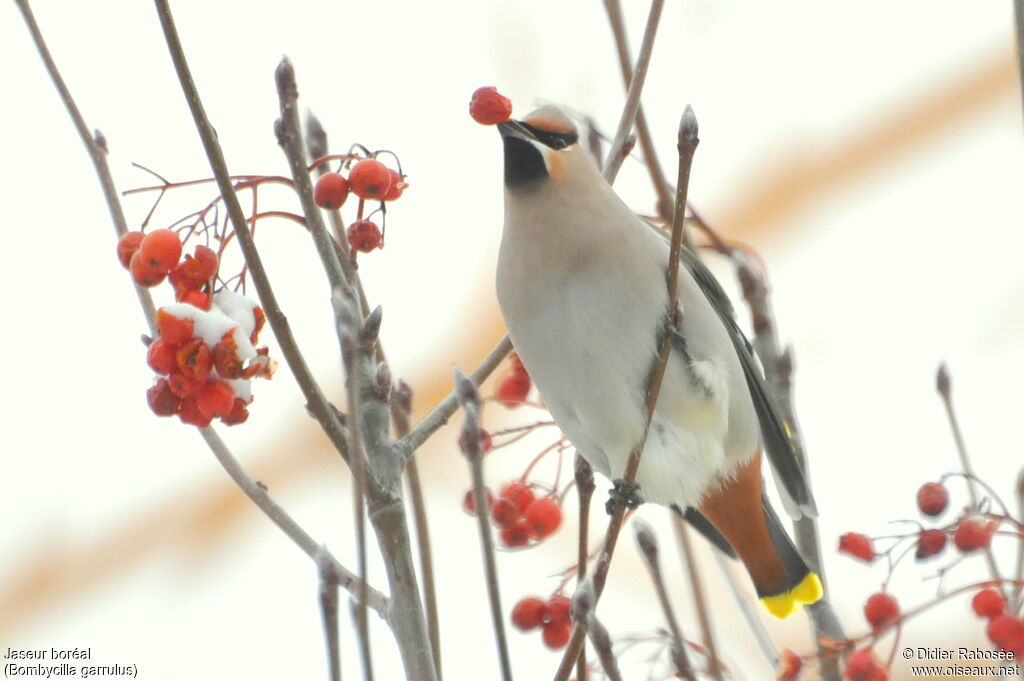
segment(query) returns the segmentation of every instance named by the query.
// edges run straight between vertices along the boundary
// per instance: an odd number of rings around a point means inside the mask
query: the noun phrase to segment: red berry
[[[136,251],[131,257],[129,264],[129,269],[135,282],[142,287],[150,288],[159,284],[164,280],[166,273],[160,271],[150,267],[146,260],[140,255],[140,251]]]
[[[210,280],[217,272],[219,265],[219,259],[215,251],[205,245],[197,245],[194,251],[194,255],[188,255],[171,271],[171,282],[178,287],[179,283],[191,288],[198,288]]]
[[[571,620],[571,599],[561,594],[554,594],[548,601],[546,605],[545,623],[556,624],[568,624]]]
[[[479,432],[479,448],[481,454],[485,454],[492,448],[493,444],[492,435],[486,430],[480,427]],[[466,454],[468,450],[468,443],[466,439],[466,431],[461,430],[458,440],[458,445],[461,451]]]
[[[215,380],[209,382],[196,396],[196,405],[200,413],[211,418],[231,413],[234,406],[235,395],[233,387],[223,381]]]
[[[181,373],[204,383],[211,373],[213,366],[212,354],[208,346],[200,338],[195,338],[178,348],[175,354],[177,366]]]
[[[401,174],[397,170],[389,169],[390,183],[390,187],[387,193],[382,200],[386,202],[394,201],[401,197],[404,190],[408,185]]]
[[[161,338],[171,345],[180,345],[192,337],[194,325],[192,319],[185,319],[177,317],[162,308],[157,311],[155,321]]]
[[[1004,613],[993,617],[989,622],[986,629],[987,636],[996,646],[1009,649],[1015,649],[1024,644],[1024,622],[1009,614]]]
[[[234,338],[234,333],[229,331],[224,336],[214,347],[212,354],[213,364],[220,377],[226,379],[235,379],[242,378],[244,373],[243,360],[239,357],[237,344]]]
[[[887,680],[888,676],[884,668],[876,662],[870,649],[856,651],[848,655],[846,659],[846,678],[850,681],[882,681]]]
[[[531,388],[531,380],[529,374],[524,371],[512,371],[504,376],[500,382],[496,390],[496,399],[506,406],[511,408],[517,406],[526,400]]]
[[[152,342],[149,347],[147,353],[147,363],[157,374],[164,375],[168,375],[177,367],[175,356],[175,348],[163,339],[157,339]]]
[[[522,631],[529,631],[542,625],[547,605],[540,598],[532,597],[528,597],[520,600],[513,608],[511,615],[511,623],[518,629]]]
[[[992,534],[991,528],[976,520],[962,519],[958,524],[954,532],[953,538],[955,546],[962,552],[969,552],[984,548],[988,546],[991,540]]]
[[[552,650],[558,650],[565,647],[570,638],[571,632],[571,626],[566,623],[550,623],[543,626],[542,638],[545,645]]]
[[[180,301],[208,311],[212,302],[209,294],[195,289],[186,291],[181,297]]]
[[[782,650],[780,657],[779,668],[777,677],[777,681],[795,681],[798,677],[803,666],[803,659],[792,650],[788,648]]]
[[[472,516],[476,516],[476,503],[475,490],[471,489],[465,493],[463,500],[463,510],[468,514]],[[493,508],[494,501],[492,492],[489,488],[485,488],[487,507],[489,509]]]
[[[196,397],[193,395],[182,399],[181,406],[178,413],[180,420],[184,423],[201,427],[205,427],[209,425],[213,418],[205,415],[198,407]]]
[[[511,371],[516,372],[526,372],[525,367],[520,357],[517,352],[514,351],[509,354],[509,360]]]
[[[176,266],[180,258],[182,250],[182,243],[177,233],[168,229],[161,229],[148,233],[142,240],[139,247],[138,253],[151,269],[167,274]]]
[[[929,482],[921,486],[917,494],[917,502],[920,512],[928,516],[938,516],[947,508],[949,500],[949,494],[945,487],[940,483]]]
[[[520,519],[510,527],[501,529],[500,538],[504,546],[510,548],[517,548],[527,545],[529,539],[529,535],[525,523]]]
[[[131,258],[139,248],[139,246],[145,235],[140,231],[130,231],[123,235],[118,241],[116,250],[119,261],[125,269],[129,268]]]
[[[498,527],[505,529],[511,528],[520,522],[520,514],[514,503],[506,499],[502,498],[495,501],[491,508],[491,515],[492,519]]]
[[[245,402],[239,398],[235,398],[231,411],[227,414],[221,416],[222,423],[229,426],[244,423],[248,418],[249,414]]]
[[[534,501],[535,497],[532,488],[525,484],[520,482],[512,482],[505,485],[500,492],[500,498],[511,501],[514,505],[519,513],[524,512]]]
[[[900,616],[900,608],[897,599],[888,593],[876,593],[869,597],[864,607],[864,614],[866,619],[873,629],[880,629],[897,621]]]
[[[193,396],[203,387],[203,382],[193,377],[184,375],[179,371],[172,372],[167,380],[170,391],[175,395],[182,398]]]
[[[873,561],[876,555],[871,539],[864,535],[859,533],[849,532],[841,536],[839,542],[839,551],[850,555],[863,561],[868,562]]]
[[[147,401],[152,411],[159,416],[171,416],[177,412],[180,404],[180,399],[172,393],[166,379],[161,378],[156,381],[152,387],[147,390]]]
[[[352,192],[363,199],[373,199],[382,200],[388,193],[390,189],[392,178],[388,168],[382,163],[374,159],[363,159],[354,165],[349,174],[349,184]]]
[[[993,588],[987,588],[978,592],[972,599],[972,607],[975,613],[982,617],[992,618],[1001,614],[1005,611],[1006,603],[1004,598],[1000,592]]]
[[[529,530],[531,538],[542,539],[553,533],[560,525],[562,518],[562,512],[556,500],[550,497],[546,497],[536,500],[524,510],[524,519]]]
[[[512,104],[510,100],[499,93],[495,87],[485,87],[479,88],[473,93],[469,107],[470,116],[477,122],[483,125],[495,125],[509,120],[512,112]]]
[[[353,250],[367,254],[377,248],[383,248],[382,234],[378,226],[373,222],[369,220],[362,220],[351,223],[347,231],[347,240]]]
[[[917,540],[916,559],[921,560],[935,555],[939,553],[945,548],[947,541],[947,534],[944,530],[936,529],[925,529],[920,532]]]
[[[333,172],[327,172],[318,179],[314,188],[314,199],[316,204],[323,208],[335,210],[341,207],[345,202],[349,194],[350,189],[348,180],[340,174]]]

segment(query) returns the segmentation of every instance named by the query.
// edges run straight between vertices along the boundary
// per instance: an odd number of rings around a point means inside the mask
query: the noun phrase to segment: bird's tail
[[[699,509],[731,545],[750,575],[762,604],[774,616],[781,619],[787,617],[803,605],[814,603],[823,596],[821,580],[808,567],[783,528],[779,519],[763,494],[760,471],[760,456],[756,456],[731,479],[705,497]]]

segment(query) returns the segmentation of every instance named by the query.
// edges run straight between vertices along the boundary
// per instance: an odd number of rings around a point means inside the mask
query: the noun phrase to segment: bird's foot
[[[644,502],[639,493],[639,484],[635,482],[629,482],[621,478],[613,481],[613,487],[609,493],[609,498],[606,504],[606,512],[612,516],[620,505],[630,510],[635,509]]]

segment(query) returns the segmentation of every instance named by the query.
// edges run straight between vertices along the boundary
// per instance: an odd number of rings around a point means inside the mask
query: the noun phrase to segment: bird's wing
[[[725,292],[708,268],[691,252],[684,247],[681,251],[681,262],[691,274],[722,321],[731,339],[741,364],[758,420],[764,446],[775,476],[783,503],[789,515],[795,520],[807,515],[816,518],[817,510],[802,467],[794,451],[786,429],[774,403],[768,394],[761,371],[755,359],[751,345],[736,323],[734,309]]]

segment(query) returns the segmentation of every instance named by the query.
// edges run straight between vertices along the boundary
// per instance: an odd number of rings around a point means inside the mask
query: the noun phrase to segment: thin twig
[[[633,523],[637,544],[649,570],[668,628],[671,640],[670,655],[677,676],[691,681],[695,681],[694,671],[687,654],[684,639],[667,592],[660,566],[657,539],[652,526],[637,518]]]
[[[660,164],[647,120],[643,108],[637,110],[635,126],[647,169],[658,198],[657,203],[658,214],[667,222],[673,210],[673,191]],[[605,5],[613,35],[621,73],[626,89],[630,86],[633,76],[631,54],[619,0],[605,0]],[[690,241],[689,230],[684,230],[684,243],[691,251],[696,252]]]
[[[399,445],[405,449],[406,456],[410,456],[435,432],[446,424],[448,420],[459,408],[459,403],[456,392],[453,390],[425,417],[417,424],[409,434],[400,440]],[[474,384],[479,385],[491,375],[512,349],[511,341],[506,334],[497,344],[471,375]]]
[[[107,163],[107,152],[105,143],[100,132],[91,133],[52,57],[27,0],[14,0],[22,14],[35,46],[54,85],[94,166],[114,228],[119,238],[128,232],[127,223],[112,176]],[[157,333],[155,322],[155,308],[150,292],[132,281],[133,285],[152,337],[156,337]]]
[[[1018,584],[1014,590],[1014,599],[1015,601],[1012,612],[1019,612],[1024,604],[1024,590],[1022,590],[1022,584],[1024,584],[1024,539],[1018,542],[1018,550],[1016,562],[1015,577]],[[1022,468],[1017,477],[1015,485],[1015,494],[1017,501],[1018,523],[1024,523],[1024,468]]]
[[[778,668],[780,661],[776,646],[764,625],[756,609],[750,596],[742,592],[730,566],[723,554],[716,550],[712,552],[717,565],[741,613],[756,641],[759,649],[773,670]]]
[[[595,613],[591,613],[586,622],[586,632],[589,637],[604,671],[609,681],[623,681],[613,649],[611,639],[607,630],[597,617]]]
[[[208,118],[193,79],[168,5],[167,0],[154,0],[161,25],[176,72],[226,208],[241,250],[268,322],[279,344],[281,351],[307,402],[309,409],[339,453],[347,458],[347,445],[343,429],[336,413],[323,394],[304,359],[286,317],[278,303],[232,184],[227,166],[214,129]]]
[[[679,154],[678,181],[671,242],[667,267],[667,317],[673,324],[677,321],[679,263],[688,186],[693,157],[699,141],[697,121],[692,110],[688,105],[680,121],[677,147]],[[645,417],[640,439],[630,452],[623,478],[627,485],[634,485],[667,364],[671,347],[671,335],[666,332],[660,337],[657,356],[649,376],[645,400]],[[605,577],[624,521],[626,506],[620,503],[616,506],[607,530],[603,549],[596,566],[594,579],[595,599],[599,599],[603,590]],[[577,621],[555,677],[556,681],[566,681],[582,648],[584,633],[583,629]]]
[[[320,585],[319,596],[328,659],[329,681],[341,681],[340,652],[338,618],[338,586],[333,571],[329,569],[325,563],[321,562],[319,566]]]
[[[645,81],[652,54],[654,41],[665,0],[652,0],[640,51],[616,132],[609,149],[609,155],[604,165],[603,175],[609,184],[613,183],[624,156],[620,153],[634,125],[640,105],[640,97]]]
[[[973,509],[980,512],[979,498],[976,488],[976,482],[977,478],[974,472],[951,397],[951,380],[947,366],[943,362],[937,370],[936,381],[936,388],[942,400],[950,426],[962,468],[966,479],[968,492]],[[1001,578],[990,544],[984,547],[984,555],[990,574],[995,581]],[[998,590],[1005,596],[1005,591],[1001,585]]]
[[[575,459],[575,480],[579,505],[578,547],[577,558],[577,589],[583,582],[587,573],[587,569],[589,542],[589,516],[591,500],[596,486],[592,466],[577,452]],[[586,650],[582,648],[577,661],[577,681],[585,681],[587,676]]]
[[[318,565],[326,565],[334,572],[338,585],[350,592],[358,599],[364,586],[357,576],[342,565],[304,530],[287,512],[272,500],[265,487],[251,478],[245,471],[212,427],[198,429],[218,461],[235,483],[247,497],[305,553]],[[389,598],[366,584],[365,604],[387,620],[389,608]]]
[[[717,649],[717,643],[708,612],[706,594],[703,586],[699,568],[687,525],[679,514],[675,512],[671,512],[672,521],[677,538],[683,553],[684,562],[691,582],[691,591],[698,620],[701,628],[708,666],[708,674],[716,681],[723,681],[721,664]]]
[[[489,602],[503,681],[512,681],[512,673],[503,618],[492,534],[487,513],[482,510],[488,508],[483,470],[481,441],[479,420],[480,400],[476,384],[472,378],[455,368],[455,393],[465,415],[460,441],[463,447],[463,452],[470,464],[473,481],[476,508],[480,510],[476,513],[483,555]]]

